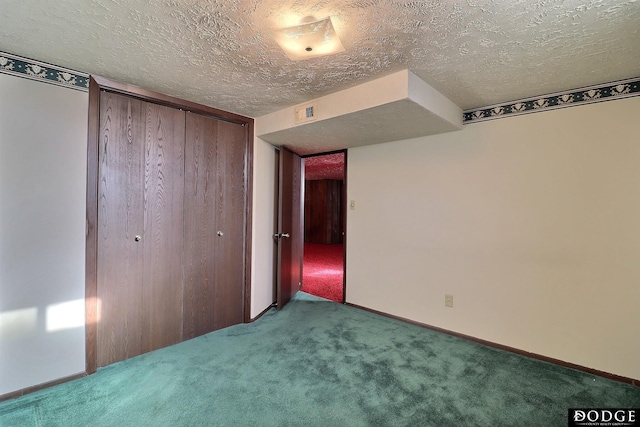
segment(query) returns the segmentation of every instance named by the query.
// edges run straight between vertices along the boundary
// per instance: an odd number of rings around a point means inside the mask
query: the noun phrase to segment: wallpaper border
[[[640,96],[640,77],[565,91],[552,94],[532,97],[500,104],[471,109],[463,111],[463,124],[467,124],[531,113],[636,96]],[[89,81],[89,75],[84,73],[0,51],[0,73],[12,75],[83,91],[88,91]]]
[[[26,58],[0,51],[0,73],[2,73],[26,78],[47,83],[83,91],[88,91],[89,81],[89,75],[54,65]]]
[[[463,124],[467,124],[500,118],[556,109],[636,96],[640,96],[640,77],[581,88],[504,103],[478,108],[463,111]]]

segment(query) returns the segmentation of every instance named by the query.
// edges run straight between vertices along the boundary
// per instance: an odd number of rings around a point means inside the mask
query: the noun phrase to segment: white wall
[[[356,210],[348,212],[347,302],[349,302],[509,346],[631,378],[640,379],[640,163],[640,97],[636,97],[467,125],[459,132],[352,149],[348,155],[348,200],[356,200]],[[444,294],[454,295],[454,309],[444,307]]]
[[[86,180],[87,93],[6,75],[0,73],[0,395],[27,387],[83,372],[85,368],[84,296]]]
[[[255,318],[266,308],[273,303],[273,285],[274,215],[275,175],[275,147],[256,137],[254,141],[253,198],[253,212],[252,269],[251,302],[251,318]]]

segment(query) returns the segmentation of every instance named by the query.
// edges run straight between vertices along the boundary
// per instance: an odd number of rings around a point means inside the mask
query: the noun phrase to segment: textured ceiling
[[[365,0],[99,0],[2,0],[0,11],[0,50],[90,73],[249,116],[256,117],[374,79],[398,70],[408,68],[463,109],[479,107],[521,98],[640,76],[640,0],[425,0],[403,1]],[[308,16],[322,17],[330,15],[346,50],[338,55],[293,62],[284,55],[270,35],[271,29],[291,25]]]

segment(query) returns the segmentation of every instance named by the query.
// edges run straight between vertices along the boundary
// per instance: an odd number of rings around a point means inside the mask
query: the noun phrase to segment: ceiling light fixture
[[[296,61],[337,53],[345,50],[333,27],[330,17],[318,20],[312,17],[308,17],[299,24],[290,27],[274,30],[273,34],[276,41],[291,60]]]

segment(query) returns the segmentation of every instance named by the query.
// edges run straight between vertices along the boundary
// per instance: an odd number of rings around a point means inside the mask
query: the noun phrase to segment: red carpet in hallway
[[[343,244],[335,244],[327,245],[323,244],[305,243],[304,250],[304,265],[302,286],[301,291],[338,302],[343,302]]]

